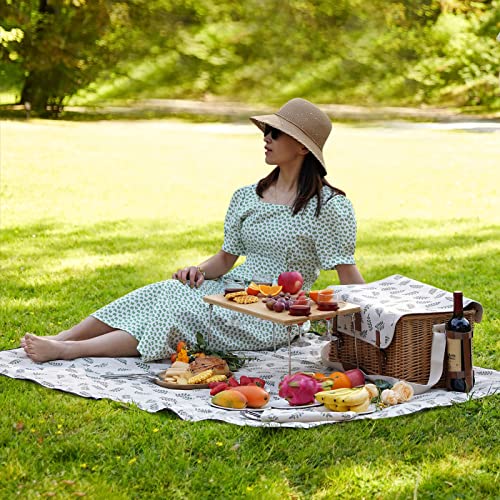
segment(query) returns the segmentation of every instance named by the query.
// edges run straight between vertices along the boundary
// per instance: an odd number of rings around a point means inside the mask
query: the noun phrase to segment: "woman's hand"
[[[207,279],[216,279],[225,274],[230,270],[235,263],[238,257],[237,255],[230,254],[221,249],[218,253],[208,259],[197,266],[189,266],[179,270],[172,275],[172,278],[180,281],[185,284],[189,281],[190,286],[198,287]]]
[[[205,276],[200,267],[196,266],[191,266],[184,268],[177,271],[172,275],[172,279],[176,279],[180,281],[184,284],[186,284],[188,280],[191,288],[194,286],[198,288],[205,280]]]

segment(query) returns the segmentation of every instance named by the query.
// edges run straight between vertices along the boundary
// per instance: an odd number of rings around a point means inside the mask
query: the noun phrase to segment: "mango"
[[[226,408],[231,408],[242,409],[246,407],[248,401],[245,395],[240,392],[234,390],[229,389],[220,392],[214,396],[211,400],[212,404]]]
[[[250,408],[260,408],[264,406],[268,403],[270,398],[270,394],[262,388],[256,385],[247,385],[233,388],[232,390],[239,392],[244,395],[247,399],[247,406]]]

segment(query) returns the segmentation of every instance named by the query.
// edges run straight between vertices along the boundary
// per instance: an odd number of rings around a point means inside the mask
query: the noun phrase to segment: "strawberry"
[[[240,385],[235,377],[230,377],[228,381],[228,385],[231,387],[238,387]]]
[[[208,384],[211,389],[210,392],[211,397],[217,394],[222,391],[230,388],[228,384],[225,382],[213,382]]]
[[[240,386],[256,385],[262,388],[264,387],[265,383],[265,382],[262,378],[258,377],[251,377],[243,375],[242,375],[239,382]]]
[[[251,377],[252,384],[256,385],[262,388],[265,386],[265,380],[259,377]]]
[[[252,378],[244,375],[243,374],[240,378],[239,384],[242,386],[251,385],[253,384]]]

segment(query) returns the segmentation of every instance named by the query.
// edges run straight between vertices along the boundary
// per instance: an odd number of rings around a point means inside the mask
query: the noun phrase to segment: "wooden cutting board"
[[[239,304],[227,299],[221,294],[215,295],[208,295],[202,298],[205,302],[239,312],[257,317],[266,320],[283,325],[292,325],[301,324],[309,320],[314,321],[360,312],[361,308],[357,305],[339,301],[339,310],[335,311],[319,311],[315,302],[311,307],[311,314],[308,316],[292,316],[286,311],[279,313],[268,309],[260,297],[258,302],[250,304]]]

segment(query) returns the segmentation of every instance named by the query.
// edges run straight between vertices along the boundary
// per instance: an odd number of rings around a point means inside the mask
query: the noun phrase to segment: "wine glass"
[[[257,285],[266,285],[271,286],[273,283],[273,277],[271,274],[259,273],[261,274],[256,274],[252,276],[252,280],[251,281]]]
[[[326,289],[319,292],[318,295],[317,302],[318,310],[323,311],[334,311],[338,309],[338,303],[334,297],[334,293],[333,289]]]
[[[245,290],[245,284],[244,280],[238,278],[228,277],[224,277],[223,280],[224,290],[224,294]]]
[[[305,297],[301,297],[290,302],[290,314],[293,316],[309,316],[311,309],[311,300]],[[303,323],[297,325],[298,329],[298,339],[295,345],[300,346],[306,346],[310,344],[304,339],[304,335],[309,329],[310,323],[309,319]]]

